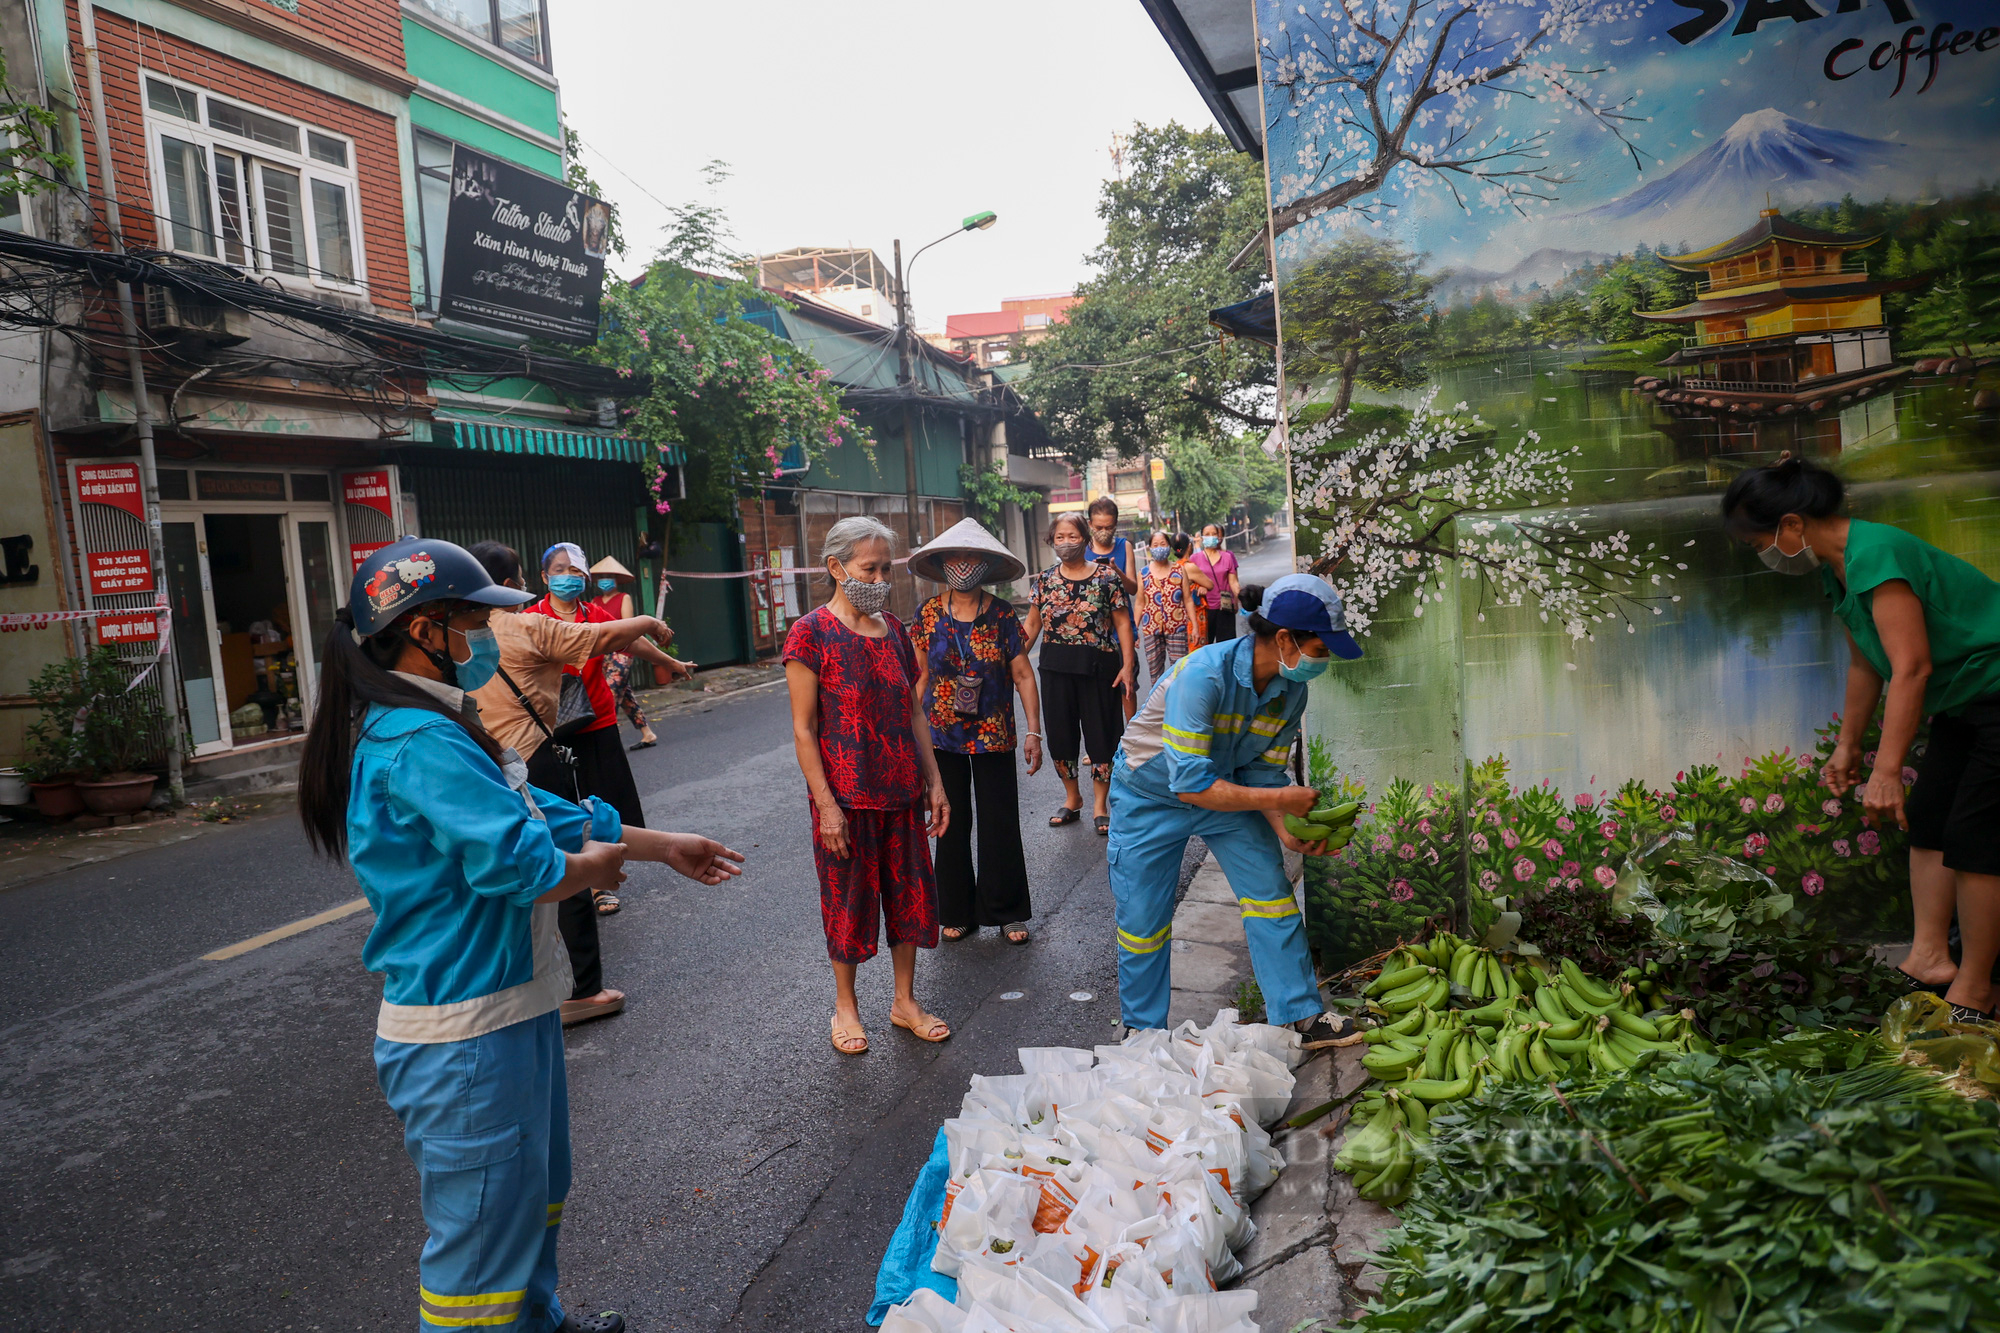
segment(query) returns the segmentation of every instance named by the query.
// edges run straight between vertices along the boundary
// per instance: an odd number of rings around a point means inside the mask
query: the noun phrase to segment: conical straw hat
[[[966,518],[912,553],[908,565],[913,574],[934,583],[946,583],[941,561],[948,556],[975,555],[989,560],[991,566],[985,582],[994,583],[1012,581],[1024,577],[1027,571],[1024,563],[974,519]]]
[[[631,571],[613,558],[607,556],[590,566],[589,572],[594,575],[609,574],[620,578],[631,579],[635,578]]]

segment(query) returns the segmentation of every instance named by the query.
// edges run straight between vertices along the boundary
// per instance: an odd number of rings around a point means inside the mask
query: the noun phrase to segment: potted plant
[[[83,657],[51,664],[31,682],[30,691],[45,710],[43,718],[29,728],[35,764],[45,772],[52,787],[66,776],[74,779],[74,796],[95,814],[132,813],[146,806],[158,775],[134,771],[159,752],[164,725],[164,713],[152,690],[129,690],[133,669],[111,648],[99,646]],[[42,788],[35,787],[38,804],[43,798]]]
[[[30,683],[30,695],[45,709],[42,717],[26,726],[28,754],[22,767],[39,814],[50,819],[65,819],[84,812],[85,805],[75,783],[83,764],[74,727],[75,712],[84,698],[79,659],[67,658],[47,666]]]

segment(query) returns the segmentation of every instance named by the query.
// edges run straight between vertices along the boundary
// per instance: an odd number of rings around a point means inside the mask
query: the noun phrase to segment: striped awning
[[[657,446],[636,438],[617,434],[576,430],[520,420],[440,413],[432,420],[432,445],[505,454],[525,454],[638,464],[650,456],[666,466],[685,464],[684,451],[677,445]]]

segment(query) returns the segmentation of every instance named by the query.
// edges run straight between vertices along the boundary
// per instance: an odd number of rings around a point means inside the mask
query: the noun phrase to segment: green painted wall
[[[419,79],[456,94],[534,130],[559,139],[561,131],[557,91],[406,17],[403,24],[407,67]],[[562,175],[561,154],[428,98],[419,92],[410,96],[411,120],[417,125],[483,151],[552,176]]]
[[[844,444],[813,465],[802,481],[807,488],[891,494],[906,493],[905,458],[900,411],[860,413],[860,422],[870,430],[876,442],[872,454],[856,445]],[[959,472],[963,454],[957,418],[920,412],[916,420],[919,495],[956,498],[964,494]]]

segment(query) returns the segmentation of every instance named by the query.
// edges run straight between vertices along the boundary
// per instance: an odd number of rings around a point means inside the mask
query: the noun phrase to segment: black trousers
[[[1214,643],[1227,641],[1237,637],[1237,612],[1233,610],[1210,609],[1207,614],[1207,631],[1206,643]]]
[[[544,742],[528,760],[530,783],[571,801],[590,796],[602,798],[617,808],[624,823],[644,828],[643,809],[618,728],[614,725],[573,736],[563,743],[576,757],[574,770],[556,754],[556,743]],[[558,925],[570,958],[574,981],[573,998],[586,998],[604,989],[598,915],[591,895],[587,891],[563,900],[558,907]]]
[[[1046,753],[1062,775],[1074,776],[1080,748],[1088,753],[1093,765],[1108,768],[1122,735],[1125,721],[1121,694],[1106,677],[1042,669],[1040,675]]]
[[[1031,920],[1032,910],[1020,828],[1016,758],[1014,750],[973,755],[934,750],[952,815],[947,830],[937,842],[935,860],[940,925],[945,927],[1002,926]],[[977,870],[973,847],[975,821],[977,829]]]

